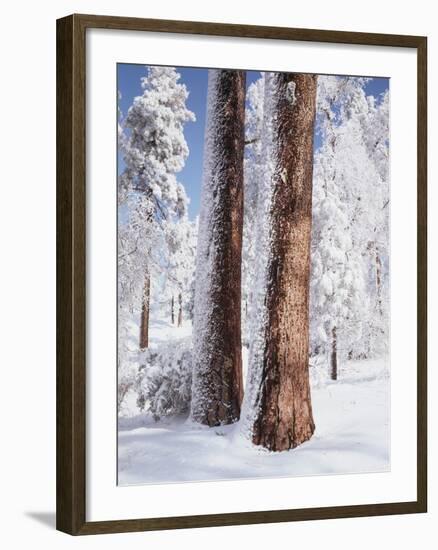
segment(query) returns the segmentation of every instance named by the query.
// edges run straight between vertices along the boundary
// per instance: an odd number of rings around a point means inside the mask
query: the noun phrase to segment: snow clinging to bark
[[[261,77],[247,88],[247,106],[245,114],[245,139],[246,143],[244,165],[244,212],[242,258],[242,340],[245,345],[249,345],[250,320],[252,316],[257,244],[256,239],[258,212],[259,191],[263,181],[265,170],[263,151],[263,133],[264,91],[265,79],[263,72]]]
[[[290,102],[293,106],[295,104],[296,100],[296,84],[294,81],[290,81],[287,85],[286,93],[286,97]]]
[[[258,192],[257,215],[256,214],[257,223],[255,241],[255,269],[253,293],[253,299],[251,307],[249,364],[255,365],[262,361],[265,347],[265,336],[268,320],[268,313],[266,305],[265,294],[268,282],[268,268],[271,250],[270,211],[273,190],[271,183],[272,176],[277,164],[274,153],[277,149],[272,129],[272,123],[274,112],[273,98],[275,91],[275,75],[271,73],[265,73],[264,92],[264,126],[262,144],[262,156],[264,169]],[[241,433],[246,439],[251,439],[254,422],[259,410],[261,394],[260,394],[262,370],[257,368],[253,368],[248,371],[241,415]]]

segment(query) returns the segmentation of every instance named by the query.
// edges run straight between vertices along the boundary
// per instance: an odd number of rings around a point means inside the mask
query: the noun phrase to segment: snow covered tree
[[[190,221],[186,215],[183,218],[175,222],[167,222],[165,226],[166,259],[163,265],[163,273],[165,277],[165,292],[171,295],[171,322],[175,325],[175,304],[177,301],[178,311],[177,326],[182,325],[184,311],[191,317],[192,286],[194,278],[196,255],[197,231],[197,221]]]
[[[207,116],[204,156],[204,165],[196,267],[194,330],[193,378],[191,416],[194,421],[211,426],[232,423],[239,418],[243,391],[242,383],[241,332],[241,259],[243,216],[243,166],[244,144],[245,72],[230,70],[209,70]]]
[[[142,310],[144,285],[149,279],[145,276],[151,267],[149,257],[144,251],[148,251],[154,235],[153,210],[151,202],[142,194],[121,190],[119,184],[118,233],[118,378],[119,390],[124,389],[122,394],[126,393],[133,385],[138,367],[138,355],[139,349],[138,332]],[[147,216],[150,221],[149,225],[144,222]],[[120,405],[123,400],[123,395],[119,395]],[[139,214],[142,214],[139,223],[137,221]],[[142,227],[142,231],[137,231],[138,227]]]
[[[338,373],[338,351],[342,345],[342,350],[349,349],[362,337],[362,325],[367,305],[367,299],[364,276],[364,267],[360,248],[355,247],[351,234],[350,205],[346,198],[345,187],[349,184],[342,169],[342,156],[329,139],[315,157],[312,246],[311,308],[312,346],[320,354],[327,353],[330,357],[331,378],[336,381]],[[351,158],[348,153],[344,159]]]
[[[363,89],[358,89],[344,115],[347,121],[361,137],[366,151],[368,169],[363,172],[363,181],[367,187],[363,189],[361,202],[362,214],[361,223],[365,229],[361,243],[368,266],[368,290],[370,304],[361,353],[369,357],[385,354],[388,350],[389,332],[389,167],[389,94],[388,90],[381,97],[366,96]]]
[[[124,120],[125,135],[122,152],[125,169],[119,181],[125,195],[131,195],[124,221],[127,227],[125,233],[131,241],[129,251],[121,249],[121,257],[126,259],[130,255],[130,263],[124,267],[141,266],[142,276],[138,277],[138,268],[128,272],[135,276],[134,283],[136,287],[135,297],[141,296],[140,317],[140,349],[148,346],[148,329],[149,305],[151,286],[150,280],[153,261],[152,243],[159,241],[158,234],[164,221],[184,215],[187,205],[187,199],[184,188],[177,180],[176,175],[183,167],[189,152],[183,131],[185,123],[195,119],[194,114],[186,108],[188,93],[185,85],[178,83],[180,76],[173,67],[149,67],[147,74],[142,80],[143,94],[135,98]]]
[[[264,259],[258,267],[257,282],[257,304],[254,314],[255,320],[251,335],[248,378],[244,401],[243,424],[245,432],[255,444],[274,451],[286,450],[297,446],[310,438],[314,431],[309,380],[309,322],[308,309],[312,204],[313,133],[315,113],[317,77],[313,75],[277,73],[265,76],[265,118],[267,122],[264,145],[266,165],[270,174],[260,208],[265,210],[259,213],[262,226],[258,235],[260,255]]]
[[[136,377],[137,403],[139,410],[147,409],[157,421],[161,417],[188,413],[190,408],[192,376],[192,346],[191,337],[167,343],[169,344],[158,349],[149,349],[144,352],[144,362],[141,366]]]
[[[252,308],[255,270],[255,257],[256,241],[255,236],[257,225],[258,196],[265,169],[263,158],[262,138],[263,134],[264,90],[264,74],[249,86],[247,92],[247,105],[245,113],[245,148],[244,171],[244,212],[242,258],[242,338],[244,345],[249,346],[249,330]]]
[[[384,174],[383,159],[387,159],[387,127],[381,119],[377,125],[374,101],[366,97],[364,89],[367,79],[344,77],[323,76],[319,78],[318,93],[318,130],[323,144],[315,154],[312,248],[311,317],[312,353],[329,356],[331,377],[336,380],[339,355],[345,358],[370,356],[370,333],[375,333],[376,312],[370,294],[369,276],[370,270],[374,272],[374,258],[370,259],[370,246],[374,250],[375,235],[385,233],[386,213],[382,207],[387,201],[387,189],[376,166],[376,148],[379,147],[380,169]],[[376,261],[377,280],[380,280],[381,264],[379,254]],[[385,235],[382,244],[388,241]]]

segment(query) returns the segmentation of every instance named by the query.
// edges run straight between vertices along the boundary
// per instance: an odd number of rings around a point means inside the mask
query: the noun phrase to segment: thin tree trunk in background
[[[370,252],[371,259],[374,254],[375,270],[376,296],[376,301],[378,310],[380,315],[383,316],[382,297],[382,265],[380,253],[378,245],[375,241],[370,241],[367,246],[367,248]]]
[[[140,349],[144,349],[148,348],[148,341],[149,321],[150,299],[150,277],[148,273],[145,278],[143,297],[142,310],[141,314],[140,335]]]
[[[332,340],[331,363],[331,379],[333,380],[337,380],[338,376],[337,355],[337,331],[336,327],[333,327],[332,332]]]
[[[182,323],[182,297],[181,293],[179,293],[178,298],[179,307],[178,314],[178,327],[181,327]]]
[[[172,294],[171,303],[171,321],[172,325],[173,325],[175,321],[174,314],[174,297]]]
[[[382,291],[382,284],[381,280],[382,266],[379,250],[378,246],[375,244],[375,253],[376,275],[376,283],[377,301],[378,309],[381,316],[383,315],[381,289]]]
[[[194,328],[194,355],[191,416],[197,422],[211,426],[233,423],[239,419],[243,393],[241,343],[241,265],[243,218],[243,180],[245,85],[246,75],[245,71],[229,70],[209,70],[209,77],[205,156],[197,258]]]
[[[315,429],[312,412],[309,378],[309,295],[312,198],[313,142],[317,77],[312,75],[279,73],[272,76],[273,91],[272,122],[273,159],[275,163],[271,184],[273,188],[269,216],[270,232],[265,303],[267,316],[264,338],[264,351],[258,360],[262,364],[250,365],[250,369],[261,368],[260,384],[257,400],[258,404],[252,430],[252,442],[274,451],[281,451],[296,447],[311,437]]]

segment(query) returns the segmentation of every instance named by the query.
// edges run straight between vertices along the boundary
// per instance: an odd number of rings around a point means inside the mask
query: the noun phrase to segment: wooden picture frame
[[[224,24],[146,19],[76,14],[57,20],[57,529],[75,535],[230,525],[236,525],[426,512],[427,506],[427,282],[427,43],[426,37]],[[416,49],[418,71],[417,136],[417,217],[418,221],[417,256],[417,381],[417,500],[402,502],[250,512],[89,522],[86,518],[86,247],[86,147],[85,140],[86,114],[85,101],[86,59],[85,34],[91,28],[251,38],[397,47]]]

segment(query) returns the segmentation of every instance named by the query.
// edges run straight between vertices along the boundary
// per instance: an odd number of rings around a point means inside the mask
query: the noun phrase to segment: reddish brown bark
[[[268,284],[265,297],[268,315],[263,358],[259,406],[252,431],[253,443],[274,451],[281,451],[296,447],[311,437],[314,431],[309,380],[309,287],[313,154],[313,135],[315,111],[317,76],[311,75],[281,73],[273,76],[273,139],[276,164],[272,178],[273,192],[270,214],[271,232],[268,272]]]
[[[148,348],[148,342],[149,320],[150,298],[150,277],[148,273],[145,278],[142,307],[140,327],[140,349],[144,349]]]
[[[202,283],[202,290],[196,285],[196,303],[209,302],[209,311],[204,318],[198,318],[195,310],[195,335],[197,351],[194,361],[194,375],[192,409],[192,417],[195,421],[211,426],[232,423],[239,419],[243,392],[241,346],[241,262],[243,219],[243,178],[245,87],[245,71],[217,70],[209,88],[210,111],[207,129],[210,164],[204,177],[204,183],[212,197],[208,219],[208,226],[203,227],[203,239],[210,243],[205,251],[198,250],[198,262],[208,262],[211,267],[207,280]]]

